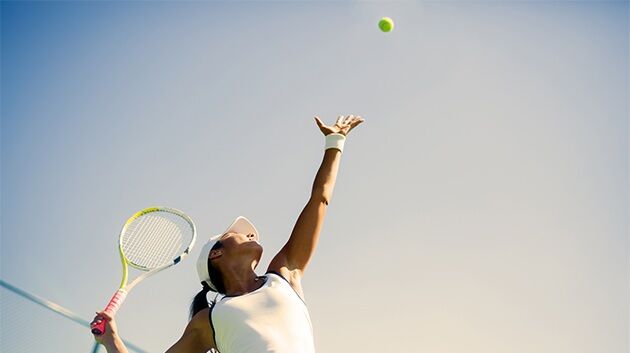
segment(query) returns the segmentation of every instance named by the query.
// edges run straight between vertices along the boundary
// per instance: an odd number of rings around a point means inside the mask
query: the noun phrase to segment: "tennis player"
[[[259,233],[251,222],[244,217],[237,217],[225,232],[213,237],[204,245],[197,263],[198,274],[203,289],[195,296],[190,309],[191,318],[180,339],[168,349],[165,353],[205,353],[213,349],[223,353],[315,353],[312,325],[301,284],[305,270],[314,253],[334,187],[344,143],[349,132],[365,120],[359,116],[339,116],[334,126],[326,126],[319,117],[315,117],[316,124],[325,136],[325,148],[323,160],[315,178],[310,198],[300,215],[287,242],[270,263],[264,275],[257,275],[255,269],[261,258],[263,249],[259,242]],[[128,353],[118,334],[115,320],[103,312],[98,312],[93,322],[107,320],[105,334],[93,337],[100,343],[104,345],[109,353]],[[214,301],[209,305],[206,297],[209,291],[217,293]]]

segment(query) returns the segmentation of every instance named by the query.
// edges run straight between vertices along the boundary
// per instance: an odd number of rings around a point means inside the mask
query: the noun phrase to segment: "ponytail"
[[[202,282],[203,287],[201,291],[196,294],[190,306],[190,319],[199,312],[204,309],[208,307],[207,297],[206,299],[207,294],[210,290],[210,287],[204,282]]]

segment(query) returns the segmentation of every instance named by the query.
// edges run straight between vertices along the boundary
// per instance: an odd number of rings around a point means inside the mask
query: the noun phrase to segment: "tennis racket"
[[[195,243],[196,235],[196,229],[192,219],[179,210],[165,207],[151,207],[138,212],[128,219],[121,230],[119,238],[119,251],[123,270],[121,284],[105,308],[104,312],[113,317],[121,306],[130,290],[141,281],[148,277],[177,264],[189,253]],[[91,325],[91,332],[96,335],[102,335],[105,331],[105,319]],[[144,272],[128,284],[128,266],[130,266]]]

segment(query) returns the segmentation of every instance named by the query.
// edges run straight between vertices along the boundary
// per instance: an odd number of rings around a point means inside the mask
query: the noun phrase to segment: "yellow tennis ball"
[[[393,30],[394,28],[394,23],[392,19],[388,17],[383,17],[379,22],[379,28],[384,32],[389,32]]]

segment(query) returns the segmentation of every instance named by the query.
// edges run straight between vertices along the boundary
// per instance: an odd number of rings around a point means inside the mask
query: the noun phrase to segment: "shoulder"
[[[216,348],[213,340],[213,336],[208,328],[209,323],[204,327],[201,318],[209,313],[209,309],[204,309],[195,315],[188,323],[181,338],[166,351],[166,353],[204,353],[214,348]]]
[[[292,271],[285,267],[275,268],[270,267],[266,273],[276,275],[280,277],[290,285],[301,299],[305,301],[303,290],[301,284],[301,279],[302,277],[300,271],[296,270]]]
[[[210,308],[206,308],[197,313],[193,317],[188,324],[186,330],[198,338],[200,342],[204,347],[215,348],[214,332],[210,318]]]

